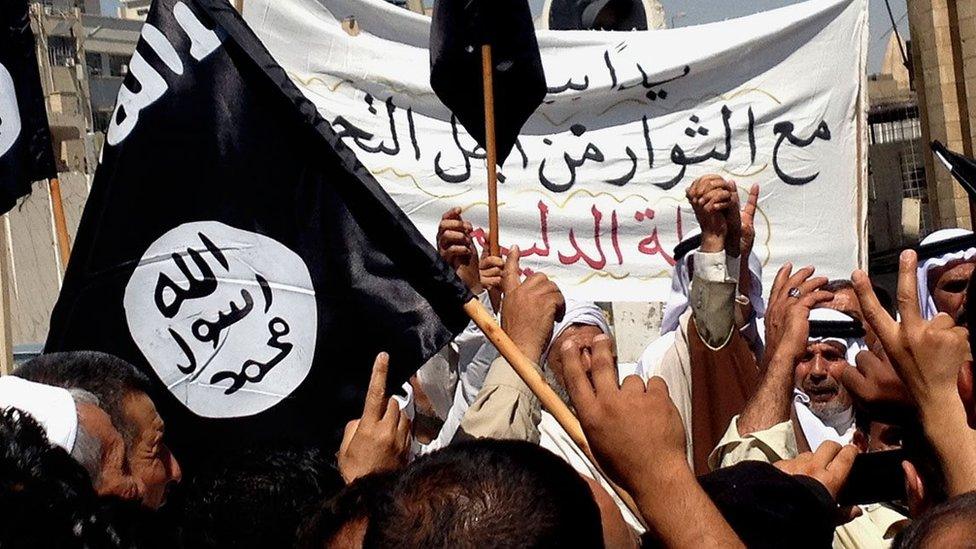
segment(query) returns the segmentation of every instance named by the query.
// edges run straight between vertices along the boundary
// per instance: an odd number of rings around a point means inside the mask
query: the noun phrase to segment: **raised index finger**
[[[595,401],[595,391],[583,367],[582,351],[577,343],[573,339],[569,339],[562,344],[560,350],[563,360],[563,367],[566,384],[566,389],[574,406],[584,414]]]
[[[503,268],[501,288],[503,292],[510,292],[521,285],[519,258],[520,258],[520,249],[516,246],[511,246]]]
[[[900,256],[897,294],[899,314],[902,320],[908,326],[922,321],[918,298],[917,263],[917,256],[914,250],[904,250]]]
[[[884,346],[891,346],[897,337],[898,328],[897,323],[887,312],[879,302],[867,274],[857,269],[852,275],[852,281],[866,321],[874,330]]]
[[[374,363],[370,380],[366,395],[364,406],[362,419],[367,421],[378,422],[382,417],[385,411],[386,405],[386,387],[389,357],[387,353],[382,352],[377,355]]]
[[[742,223],[748,225],[752,225],[757,208],[759,194],[760,188],[758,184],[753,184],[750,189],[745,206],[742,211]]]

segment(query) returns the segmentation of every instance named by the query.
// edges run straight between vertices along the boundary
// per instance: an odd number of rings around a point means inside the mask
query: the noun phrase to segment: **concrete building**
[[[932,229],[929,197],[926,186],[924,157],[927,149],[923,140],[917,100],[904,59],[911,44],[901,43],[893,33],[889,40],[881,72],[870,76],[868,80],[869,108],[868,112],[869,168],[869,182],[868,199],[869,244],[873,261],[887,261],[887,256],[915,243]]]
[[[976,123],[976,3],[972,0],[912,0],[907,4],[912,38],[912,56],[914,88],[917,92],[923,143],[940,140],[953,150],[973,158]],[[937,166],[933,157],[926,147],[924,158],[930,212],[934,228],[959,227],[969,228],[972,224],[971,204],[964,191],[941,165]]]
[[[47,0],[31,4],[31,26],[36,39],[36,51],[51,130],[69,236],[72,242],[86,201],[100,150],[117,94],[141,30],[141,22],[101,17],[98,0]],[[8,320],[15,358],[27,358],[38,351],[46,338],[51,311],[60,290],[63,268],[56,242],[50,187],[38,181],[30,195],[0,220],[0,251],[3,267],[1,300],[7,300]]]
[[[61,172],[93,173],[104,134],[129,61],[139,37],[142,22],[104,17],[87,13],[78,7],[68,7],[46,4],[34,4],[31,11],[32,27],[36,38],[42,85],[46,98],[55,151]]]
[[[118,10],[118,17],[124,19],[145,21],[151,4],[151,0],[121,0]]]

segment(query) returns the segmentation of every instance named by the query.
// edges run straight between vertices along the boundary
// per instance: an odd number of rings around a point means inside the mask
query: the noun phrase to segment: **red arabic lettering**
[[[592,269],[597,270],[602,270],[606,264],[606,258],[600,242],[602,214],[595,205],[590,209],[594,219],[594,237],[596,248],[600,256],[599,260],[593,259],[580,248],[575,237],[575,231],[571,228],[569,234],[570,243],[577,253],[572,256],[567,256],[559,252],[558,255],[560,262],[565,265],[573,265],[581,259]]]
[[[618,232],[618,219],[616,210],[614,210],[612,214],[611,223],[611,236],[612,244],[618,260],[618,265],[623,265],[623,259],[619,244]]]
[[[655,225],[650,235],[639,242],[638,249],[641,253],[648,255],[661,255],[670,266],[674,266],[676,262],[664,249],[660,244],[657,226]],[[655,211],[649,208],[642,212],[640,211],[635,212],[634,219],[641,223],[645,220],[653,220],[655,216]],[[679,236],[681,231],[680,212],[679,207],[678,222],[678,228]]]

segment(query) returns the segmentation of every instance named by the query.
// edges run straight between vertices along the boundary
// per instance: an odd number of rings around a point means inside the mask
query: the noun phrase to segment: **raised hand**
[[[893,367],[879,342],[871,351],[862,351],[856,357],[856,369],[840,363],[830,363],[828,366],[831,376],[840,381],[854,398],[858,406],[867,411],[875,418],[891,423],[898,423],[912,418],[916,410],[916,404],[910,392]]]
[[[901,322],[897,322],[884,310],[875,294],[867,274],[862,271],[854,271],[852,279],[867,322],[871,325],[878,337],[890,362],[918,403],[923,406],[932,401],[947,398],[959,399],[957,385],[960,370],[964,364],[972,360],[966,328],[956,326],[954,320],[947,314],[941,313],[928,322],[922,318],[918,301],[917,284],[917,256],[914,251],[908,250],[900,254],[898,292],[898,308]]]
[[[565,300],[559,288],[542,273],[534,273],[522,282],[519,264],[519,248],[513,246],[510,250],[503,269],[501,287],[504,297],[501,307],[501,326],[520,350],[531,360],[537,364],[550,341],[555,322],[561,320],[565,311]]]
[[[960,372],[970,367],[972,356],[966,328],[957,326],[950,315],[940,313],[930,321],[922,318],[918,301],[917,282],[917,254],[909,249],[900,255],[897,299],[900,322],[892,318],[881,306],[866,274],[855,270],[852,279],[866,320],[875,331],[893,368],[898,374],[916,403],[924,432],[939,460],[950,496],[957,495],[976,490],[976,432],[969,427],[966,410],[959,393]]]
[[[592,355],[582,351],[574,340],[566,341],[560,350],[564,359],[564,374],[567,390],[579,417],[594,455],[607,472],[628,489],[639,484],[642,478],[653,474],[650,470],[663,465],[687,464],[683,424],[677,409],[670,398],[667,387],[661,378],[653,377],[646,384],[637,376],[629,376],[619,385],[616,363],[610,337],[598,334],[592,341]]]
[[[411,422],[394,399],[387,398],[385,393],[387,379],[389,358],[386,353],[380,353],[375,359],[364,405],[362,417],[347,424],[337,457],[339,471],[346,483],[371,473],[395,470],[406,464],[410,447],[411,433]]]
[[[694,181],[686,191],[686,196],[692,207],[702,232],[702,240],[701,251],[706,252],[715,252],[727,250],[733,257],[738,255],[739,244],[738,239],[739,228],[738,223],[730,230],[728,222],[729,215],[725,210],[734,209],[736,218],[738,217],[738,209],[734,201],[737,200],[734,184],[727,182],[718,175],[706,175]],[[730,249],[727,237],[730,231],[734,232],[736,241]]]
[[[758,184],[754,184],[750,187],[745,206],[742,208],[740,216],[741,221],[740,228],[740,247],[743,260],[743,264],[742,271],[748,273],[748,257],[751,253],[754,245],[756,233],[755,230],[755,216],[757,211],[760,188]]]
[[[471,233],[473,229],[472,225],[461,218],[461,208],[456,207],[444,213],[438,226],[437,241],[437,249],[442,258],[457,271],[458,275],[474,294],[480,293],[482,289],[479,274],[479,263],[478,254]]]
[[[607,335],[599,335],[592,340],[592,354],[586,352],[572,339],[565,342],[560,350],[564,358],[564,374],[567,389],[593,454],[603,470],[633,496],[645,521],[666,547],[741,546],[736,536],[698,484],[686,460],[685,437],[682,421],[663,381],[655,376],[646,384],[637,376],[629,376],[619,385],[612,343]],[[663,494],[680,494],[680,497],[661,497]]]
[[[780,269],[775,278],[767,306],[765,319],[766,343],[766,354],[767,362],[774,356],[780,344],[786,341],[791,345],[786,351],[787,356],[797,356],[805,350],[809,328],[807,320],[811,308],[832,298],[832,293],[818,290],[828,282],[827,277],[813,277],[814,267],[804,267],[793,273],[791,263],[786,263]]]

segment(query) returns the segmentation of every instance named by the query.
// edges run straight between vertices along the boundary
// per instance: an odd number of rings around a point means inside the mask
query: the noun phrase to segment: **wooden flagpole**
[[[579,421],[570,409],[548,384],[531,361],[518,348],[502,329],[493,316],[481,303],[477,297],[464,304],[465,312],[504,357],[541,403],[544,409],[548,411],[595,467],[600,468],[589,447]],[[645,523],[632,497],[601,471],[602,475],[617,495],[640,522]]]
[[[53,178],[49,180],[49,188],[51,195],[52,211],[54,219],[58,250],[61,261],[62,272],[65,272],[69,260],[71,247],[63,205],[59,178]]]
[[[493,72],[492,51],[489,43],[481,46],[482,55],[483,85],[485,120],[488,186],[489,220],[489,248],[492,255],[500,258],[497,193],[497,162],[494,113],[493,84]]]
[[[500,257],[497,187],[497,158],[495,132],[494,101],[493,92],[493,66],[491,44],[481,45],[484,107],[487,166],[489,234],[489,252],[492,256]],[[489,290],[489,297],[494,311],[500,311],[501,296],[499,290]]]

